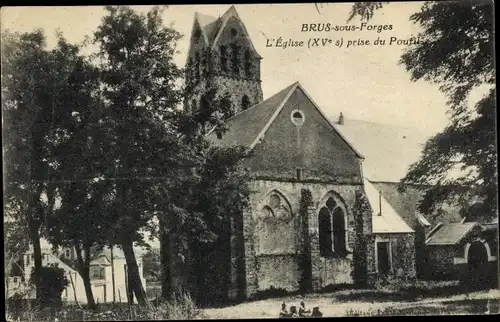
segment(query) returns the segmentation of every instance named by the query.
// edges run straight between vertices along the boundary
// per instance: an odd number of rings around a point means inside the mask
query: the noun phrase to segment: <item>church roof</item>
[[[379,192],[370,181],[365,178],[364,181],[364,187],[367,198],[373,212],[372,217],[372,233],[412,233],[414,231],[405,221],[383,196],[379,194]]]
[[[471,230],[477,226],[481,226],[476,222],[471,223],[458,223],[442,225],[442,227],[429,237],[426,241],[426,245],[455,245],[468,235]]]
[[[219,140],[213,131],[208,135],[207,139],[216,145],[228,146],[237,145],[247,147],[250,151],[262,139],[266,131],[273,122],[284,106],[292,94],[297,88],[301,89],[323,117],[355,153],[359,158],[364,158],[345,138],[312,100],[299,82],[296,82],[263,101],[239,113],[228,119],[225,123],[229,129]]]
[[[405,175],[410,166],[418,160],[423,149],[423,145],[431,135],[414,128],[406,126],[384,124],[367,121],[355,120],[344,117],[344,124],[336,124],[337,128],[365,157],[363,164],[363,175],[373,182],[399,182]]]

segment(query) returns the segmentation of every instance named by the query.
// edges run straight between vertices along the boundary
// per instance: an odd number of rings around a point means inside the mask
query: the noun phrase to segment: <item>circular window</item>
[[[237,34],[237,30],[233,28],[231,30],[231,34],[232,36],[236,36]]]
[[[294,110],[293,112],[292,110],[291,117],[292,123],[298,126],[302,125],[303,124],[305,120],[305,116],[302,111],[298,110]]]

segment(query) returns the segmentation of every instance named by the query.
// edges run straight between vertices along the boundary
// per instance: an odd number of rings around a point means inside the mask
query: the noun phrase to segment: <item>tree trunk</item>
[[[160,240],[160,246],[161,268],[161,279],[162,277],[161,292],[162,298],[166,300],[170,299],[172,292],[171,264],[171,251],[170,234],[166,230],[165,223],[160,214],[159,218]]]
[[[142,284],[137,263],[133,249],[133,244],[131,240],[124,242],[123,241],[122,246],[127,264],[128,278],[128,287],[133,293],[137,299],[139,305],[144,306],[148,306],[148,302],[145,291]]]
[[[42,265],[42,255],[40,241],[39,225],[31,220],[29,223],[30,237],[33,245],[34,263],[35,284],[36,290],[36,298],[38,304],[41,300],[42,292],[42,282],[40,276]]]
[[[96,309],[96,304],[93,295],[92,287],[90,279],[90,247],[84,247],[85,259],[82,255],[82,250],[79,244],[75,242],[75,247],[77,255],[78,270],[80,275],[82,278],[84,285],[87,300],[88,308],[94,310]]]

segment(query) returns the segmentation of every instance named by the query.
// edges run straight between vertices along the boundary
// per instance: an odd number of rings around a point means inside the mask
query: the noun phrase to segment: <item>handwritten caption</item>
[[[323,37],[308,37],[310,38],[297,37],[283,38],[285,37],[267,38],[266,47],[273,47],[285,49],[290,48],[296,48],[305,47],[309,48],[322,47],[336,47],[340,48],[344,47],[349,48],[369,46],[406,46],[420,43],[420,39],[416,37],[400,38],[393,36],[389,36],[379,35],[371,37],[364,36],[362,37],[357,36],[349,37],[339,36],[337,37],[328,35]],[[334,25],[330,23],[320,23],[316,24],[302,24],[301,29],[301,33],[315,32],[316,34],[319,32],[329,33],[342,32],[368,31],[376,34],[380,34],[385,31],[389,31],[393,30],[393,25],[371,25],[366,23],[362,23],[358,25]]]

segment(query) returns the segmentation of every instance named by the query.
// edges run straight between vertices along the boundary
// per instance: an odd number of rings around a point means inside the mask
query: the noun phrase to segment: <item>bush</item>
[[[11,297],[7,299],[6,308],[6,321],[24,321],[29,322],[38,320],[39,314],[40,316],[40,311],[34,303],[35,302],[28,299],[24,299],[24,295],[20,294],[16,294]]]
[[[281,297],[298,294],[300,291],[291,292],[283,288],[277,288],[273,286],[272,285],[269,289],[256,292],[257,293],[253,296],[253,300],[263,300],[271,298]]]
[[[69,284],[68,280],[63,269],[53,265],[49,266],[41,266],[40,278],[41,288],[40,305],[45,306],[61,306],[61,296],[63,291]],[[31,285],[36,285],[36,277],[34,269],[31,274],[30,281]]]
[[[148,312],[147,319],[156,320],[191,320],[196,318],[199,316],[200,312],[195,303],[189,294],[183,294],[175,297],[171,300],[161,304],[159,307],[154,308]]]
[[[357,290],[341,291],[335,294],[335,300],[340,301],[415,301],[422,297],[441,297],[450,296],[458,294],[463,294],[465,291],[463,286],[457,281],[425,281],[401,278],[383,278],[376,281],[374,289],[366,290]]]

